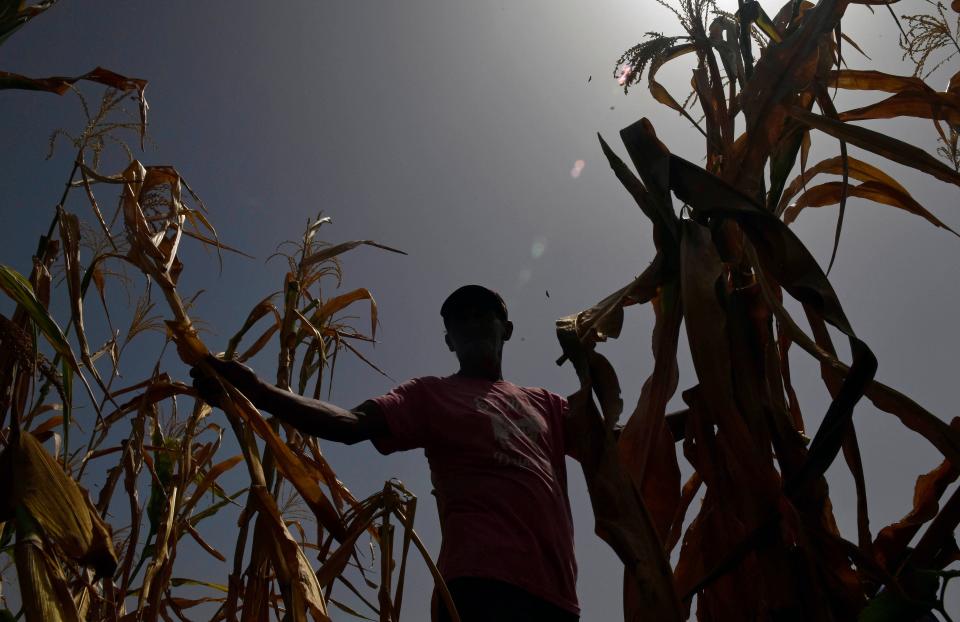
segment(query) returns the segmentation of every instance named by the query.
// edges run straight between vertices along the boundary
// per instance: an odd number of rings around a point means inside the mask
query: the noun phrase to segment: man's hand
[[[256,403],[263,385],[256,373],[249,367],[236,361],[226,361],[210,356],[205,359],[204,363],[213,369],[220,376],[229,382],[252,401]],[[190,375],[193,379],[193,385],[203,400],[215,407],[221,407],[222,400],[225,395],[225,389],[217,377],[207,373],[198,365],[190,369]]]

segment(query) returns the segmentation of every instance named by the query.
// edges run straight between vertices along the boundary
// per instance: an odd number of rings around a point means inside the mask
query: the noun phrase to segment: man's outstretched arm
[[[265,410],[305,434],[347,444],[389,436],[389,429],[382,412],[375,402],[368,400],[352,410],[347,410],[329,403],[304,397],[269,384],[260,379],[252,369],[235,361],[225,361],[211,357],[206,361],[215,371],[232,384],[249,399],[257,408]],[[218,381],[206,375],[196,367],[191,372],[194,386],[204,400],[218,407],[223,396],[223,390]]]

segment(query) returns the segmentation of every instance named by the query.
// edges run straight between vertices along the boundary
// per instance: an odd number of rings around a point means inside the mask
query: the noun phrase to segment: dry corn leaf
[[[871,380],[865,391],[865,396],[880,410],[894,415],[908,428],[923,436],[949,460],[960,464],[960,434],[941,419],[928,411],[907,396],[876,380]],[[840,382],[850,374],[851,368],[837,359],[818,345],[805,333],[799,328],[773,294],[762,272],[758,276],[767,301],[778,320],[793,341],[826,366],[821,373],[832,375],[835,382]]]
[[[656,316],[652,342],[654,361],[653,371],[643,385],[637,406],[621,433],[617,446],[621,462],[636,487],[641,493],[661,541],[666,542],[680,499],[680,474],[673,437],[665,421],[666,405],[676,390],[679,379],[677,360],[678,340],[683,314],[678,283],[671,282],[663,285],[658,296],[652,302]]]
[[[812,113],[793,106],[790,111],[791,115],[811,127],[822,131],[844,141],[935,177],[946,182],[960,185],[960,174],[942,163],[920,148],[882,133]]]
[[[46,91],[61,95],[65,93],[77,82],[82,80],[94,82],[125,92],[131,91],[137,94],[139,104],[141,148],[145,137],[148,105],[143,92],[148,84],[146,80],[126,77],[98,66],[93,70],[79,76],[67,77],[32,78],[0,70],[0,89],[12,89]],[[5,36],[0,26],[0,43]],[[43,2],[39,4],[53,5],[53,2]]]
[[[872,90],[893,93],[920,90],[932,91],[921,78],[914,76],[902,76],[890,74],[874,70],[863,70],[843,69],[831,71],[828,76],[827,81],[828,86],[852,90]]]
[[[358,538],[371,526],[375,514],[381,509],[377,503],[366,503],[366,505],[356,513],[347,530],[347,536],[333,553],[324,560],[323,564],[317,572],[317,578],[319,585],[326,590],[342,572],[354,554],[354,547]]]
[[[579,439],[582,446],[578,451],[594,513],[596,533],[611,546],[625,566],[625,581],[633,584],[627,589],[634,597],[625,613],[625,618],[632,621],[642,615],[654,620],[677,621],[684,619],[674,586],[670,566],[652,519],[621,465],[611,428],[620,410],[619,386],[612,368],[604,357],[592,351],[592,344],[585,347],[577,334],[574,316],[557,321],[557,335],[566,356],[572,363],[580,379],[581,389],[569,399],[569,437]],[[596,392],[604,412],[599,413],[590,392]]]
[[[907,552],[908,544],[924,525],[935,517],[939,510],[939,501],[949,485],[956,481],[960,473],[960,469],[948,460],[944,461],[931,471],[917,478],[914,491],[913,506],[909,513],[897,522],[885,527],[878,533],[875,543],[877,561],[893,573]],[[953,429],[960,430],[960,418],[954,418],[950,425]]]
[[[573,329],[579,338],[586,343],[595,343],[604,341],[608,338],[618,338],[622,329],[624,316],[622,308],[635,304],[641,304],[652,300],[656,295],[659,288],[664,281],[662,256],[658,254],[644,272],[630,283],[602,300],[593,306],[577,314],[573,319]]]
[[[310,317],[310,321],[317,326],[323,326],[336,313],[342,310],[351,304],[361,300],[368,300],[370,304],[371,332],[370,337],[375,339],[377,322],[377,305],[370,291],[365,288],[359,288],[352,291],[329,299],[323,302],[322,306]]]
[[[794,221],[800,211],[808,207],[823,207],[837,204],[844,193],[848,196],[861,198],[898,208],[912,214],[920,216],[937,227],[943,228],[960,237],[955,231],[923,207],[907,193],[882,181],[868,181],[861,184],[844,187],[841,182],[828,182],[810,188],[783,212],[784,222],[788,224]]]
[[[601,149],[618,179],[632,196],[644,214],[653,224],[653,236],[655,243],[659,248],[661,241],[665,235],[674,240],[676,239],[676,224],[669,197],[669,190],[664,188],[657,180],[658,175],[652,174],[641,182],[609,146],[599,133],[598,138],[601,144]],[[660,154],[658,150],[651,155],[655,157]],[[664,159],[660,158],[656,161],[662,164]],[[644,158],[643,154],[637,157]]]
[[[942,568],[956,560],[960,555],[955,537],[956,530],[960,522],[960,489],[955,489],[940,511],[933,519],[928,527],[902,564],[902,568]]]
[[[290,590],[291,596],[286,600],[289,608],[287,612],[292,622],[307,622],[307,612],[315,622],[330,622],[323,593],[314,571],[302,550],[290,534],[280,514],[273,497],[262,487],[254,486],[250,489],[256,500],[259,512],[258,523],[261,518],[272,535],[270,550],[270,556],[277,579],[283,588]]]
[[[842,175],[844,171],[844,163],[842,158],[838,156],[821,161],[809,168],[804,167],[802,173],[794,178],[784,191],[776,211],[778,215],[782,214],[793,198],[817,175],[824,174]],[[846,170],[849,177],[861,181],[880,181],[904,194],[909,195],[908,191],[893,178],[878,168],[858,159],[848,156],[846,160]]]
[[[337,512],[330,502],[323,494],[318,485],[319,476],[308,468],[305,462],[295,455],[286,443],[281,440],[248,399],[231,386],[227,386],[229,398],[225,408],[233,408],[237,416],[251,427],[254,432],[263,439],[273,455],[278,468],[285,478],[291,482],[311,509],[322,526],[340,540],[345,537],[344,527]],[[210,368],[209,373],[216,373]]]
[[[660,103],[678,112],[700,130],[699,125],[690,115],[684,106],[677,102],[663,85],[655,79],[656,74],[663,65],[670,61],[683,55],[697,51],[697,45],[688,43],[671,47],[662,54],[655,57],[651,62],[648,71],[648,88],[653,98]]]
[[[849,121],[898,118],[905,117],[925,118],[935,121],[943,121],[953,125],[960,125],[960,94],[944,93],[938,93],[931,90],[916,90],[899,92],[884,100],[865,106],[845,111],[839,115],[840,121]]]
[[[146,390],[141,394],[124,403],[103,418],[102,433],[106,434],[112,425],[126,416],[130,413],[143,409],[177,395],[184,395],[195,396],[196,392],[191,386],[178,381],[172,381],[165,374],[138,384],[123,391],[113,392],[115,396],[127,391],[146,386]]]
[[[229,359],[232,358],[243,336],[263,317],[270,313],[274,314],[275,322],[274,326],[279,327],[281,320],[279,313],[270,300],[271,296],[261,301],[250,311],[246,320],[237,333],[234,334],[229,341],[225,353],[225,358]]]
[[[387,246],[381,244],[371,240],[359,240],[340,243],[324,248],[306,257],[301,264],[300,268],[303,269],[333,258],[343,253],[351,250],[361,245],[367,245],[403,255],[408,254],[403,251]]]
[[[189,517],[190,513],[197,503],[210,487],[214,485],[217,479],[222,475],[244,460],[242,456],[233,456],[214,465],[208,470],[201,481],[197,484],[190,497],[184,504],[182,510],[182,515]]]
[[[172,572],[173,563],[176,553],[176,539],[172,537],[178,498],[177,486],[173,486],[167,496],[166,511],[156,530],[153,549],[153,559],[147,568],[139,594],[138,609],[142,617],[139,619],[155,622],[160,615],[163,594],[167,589]]]

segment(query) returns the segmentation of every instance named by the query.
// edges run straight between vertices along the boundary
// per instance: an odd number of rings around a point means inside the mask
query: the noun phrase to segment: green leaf
[[[154,453],[154,466],[157,480],[151,480],[151,492],[147,507],[147,513],[150,524],[150,534],[156,534],[159,526],[165,515],[167,507],[168,491],[173,477],[174,461],[174,455],[178,452],[180,444],[179,439],[164,439],[158,425],[152,436],[152,441],[158,448]]]
[[[904,596],[889,592],[885,592],[870,600],[858,617],[858,622],[902,622],[906,620],[915,620],[931,610],[932,605],[911,600]]]
[[[79,371],[77,361],[64,334],[58,325],[36,297],[32,286],[28,280],[19,273],[8,266],[0,265],[0,287],[8,296],[22,307],[40,330],[54,349],[68,362],[74,371]]]

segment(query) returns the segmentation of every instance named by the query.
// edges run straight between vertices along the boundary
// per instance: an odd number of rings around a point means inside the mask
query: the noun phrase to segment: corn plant
[[[558,338],[580,377],[581,389],[572,403],[587,449],[583,465],[596,517],[596,529],[625,563],[625,619],[685,620],[695,601],[698,620],[916,620],[934,611],[948,620],[942,592],[957,572],[945,569],[960,557],[954,532],[960,520],[960,492],[940,500],[960,472],[960,417],[948,424],[900,392],[874,379],[877,360],[857,335],[823,269],[787,225],[805,208],[839,205],[832,265],[848,198],[859,197],[908,212],[953,233],[888,173],[847,153],[850,145],[958,186],[955,133],[960,125],[960,72],[942,92],[924,82],[923,62],[932,54],[955,55],[953,21],[941,4],[927,17],[910,17],[901,42],[919,67],[915,76],[846,68],[843,53],[859,47],[843,33],[842,22],[851,0],[791,1],[769,15],[760,3],[741,0],[737,14],[720,12],[710,0],[680,0],[670,7],[682,28],[678,34],[650,33],[617,61],[614,76],[626,90],[644,80],[654,99],[689,120],[705,139],[704,167],[672,154],[646,117],[619,133],[635,171],[601,138],[601,146],[616,176],[652,223],[656,255],[639,277],[594,306],[558,321]],[[944,457],[941,466],[918,477],[912,510],[901,520],[872,534],[853,412],[863,397],[925,439]],[[616,373],[596,345],[621,333],[624,306],[651,303],[656,317],[652,338],[654,365],[622,433],[613,432],[623,407]],[[789,349],[795,345],[816,359],[833,401],[809,440],[798,396],[791,383]],[[824,473],[841,452],[857,487],[857,534],[851,542],[836,527]],[[856,124],[858,120],[924,118],[936,125],[949,166],[917,146]],[[683,102],[656,80],[667,64],[684,55],[693,57],[692,94]],[[686,331],[696,378],[685,379],[684,410],[666,414],[667,404],[680,385],[676,354],[682,326]],[[883,91],[889,97],[855,110],[837,111],[831,90]],[[813,136],[839,141],[840,154],[817,163],[807,162]],[[843,363],[833,345],[828,325],[848,339],[852,360]],[[802,305],[809,332],[783,306],[787,295]],[[681,483],[676,445],[694,473]],[[686,514],[702,489],[702,504],[690,519]]]
[[[219,252],[240,252],[221,242],[200,199],[174,167],[142,165],[129,144],[130,131],[142,144],[146,131],[146,82],[99,68],[77,77],[32,78],[0,71],[0,89],[31,89],[79,96],[87,121],[79,132],[55,131],[50,148],[67,142],[76,152],[72,169],[27,277],[8,266],[0,265],[0,288],[14,303],[13,314],[0,316],[0,548],[14,560],[22,616],[28,621],[121,621],[194,619],[205,609],[212,620],[330,620],[331,605],[362,619],[399,620],[410,545],[422,555],[448,604],[450,596],[413,526],[417,500],[396,480],[365,500],[358,500],[337,477],[317,441],[259,413],[245,396],[224,381],[223,419],[198,397],[191,385],[174,378],[163,355],[171,342],[184,362],[206,368],[209,352],[190,313],[195,297],[179,293],[181,241],[203,245]],[[331,385],[338,355],[345,351],[375,367],[358,346],[375,340],[378,306],[365,287],[341,293],[341,255],[361,245],[400,252],[367,239],[328,245],[318,235],[330,217],[317,217],[298,240],[277,251],[289,264],[280,291],[258,301],[222,356],[248,361],[275,341],[277,386],[316,396]],[[0,2],[0,41],[55,2]],[[234,551],[219,552],[200,532],[212,522],[226,520],[232,507],[239,526]],[[223,577],[193,577],[176,563],[183,546],[223,563]],[[142,358],[150,334],[159,352],[148,376],[134,383],[125,378],[131,348]],[[369,305],[370,331],[359,329],[345,313],[358,302]],[[247,469],[247,485],[227,491],[224,475],[242,463]],[[106,86],[96,107],[76,85],[81,80]],[[119,200],[113,215],[103,211],[102,195],[111,191]],[[87,304],[92,284],[104,312],[94,315]],[[116,289],[137,290],[131,306],[123,305]],[[91,217],[82,219],[72,206],[86,202]],[[103,171],[113,161],[125,162],[116,174]],[[362,539],[368,539],[377,555],[363,553]],[[262,326],[256,339],[244,341],[249,331]],[[99,484],[95,501],[86,490]],[[137,113],[124,111],[132,99]]]

